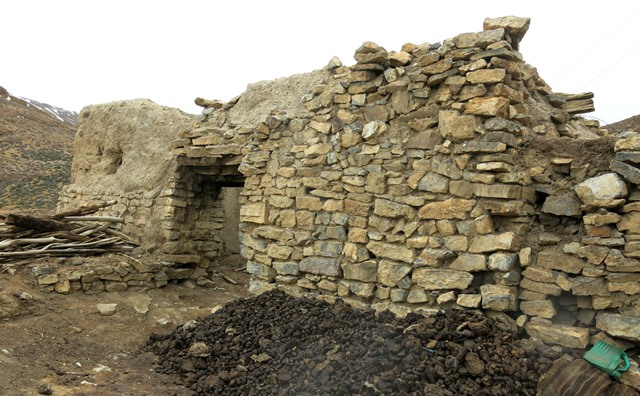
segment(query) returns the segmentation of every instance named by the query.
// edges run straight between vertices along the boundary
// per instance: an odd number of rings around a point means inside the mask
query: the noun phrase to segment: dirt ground
[[[51,292],[43,292],[31,286],[29,274],[25,267],[12,274],[0,267],[0,395],[8,396],[50,394],[55,395],[93,396],[110,395],[191,395],[178,378],[156,373],[153,369],[154,356],[149,353],[137,353],[152,333],[162,334],[169,333],[183,323],[209,314],[218,307],[232,300],[249,296],[247,289],[248,275],[231,268],[219,268],[220,272],[237,281],[239,285],[233,285],[216,276],[217,289],[195,287],[190,283],[174,284],[158,289],[86,294],[79,292],[63,295]],[[101,316],[96,304],[117,303],[116,312],[111,316]]]

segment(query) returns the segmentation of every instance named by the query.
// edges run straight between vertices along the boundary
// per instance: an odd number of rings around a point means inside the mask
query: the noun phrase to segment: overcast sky
[[[192,113],[201,111],[192,101],[198,96],[226,101],[243,92],[249,83],[307,72],[324,67],[333,56],[338,56],[346,66],[354,64],[353,53],[364,41],[373,41],[391,51],[399,51],[403,43],[435,43],[460,33],[481,31],[483,18],[513,15],[532,18],[531,26],[520,47],[523,56],[557,92],[576,93],[590,91],[595,93],[596,112],[585,115],[610,123],[640,114],[638,68],[640,64],[640,4],[634,1],[573,1],[561,0],[516,1],[432,1],[322,0],[273,1],[119,0],[16,0],[1,2],[0,84],[14,94],[76,111],[87,105],[127,99],[145,98]]]

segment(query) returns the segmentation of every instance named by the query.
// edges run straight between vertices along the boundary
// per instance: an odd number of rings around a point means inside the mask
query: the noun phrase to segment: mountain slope
[[[640,132],[640,115],[636,115],[631,117],[624,120],[619,121],[615,123],[609,124],[605,127],[611,132],[614,133],[618,133],[628,131]]]
[[[58,192],[62,184],[69,183],[73,141],[76,131],[76,113],[31,100],[10,95],[4,88],[0,88],[0,210],[25,209],[33,208],[50,209],[55,208]]]

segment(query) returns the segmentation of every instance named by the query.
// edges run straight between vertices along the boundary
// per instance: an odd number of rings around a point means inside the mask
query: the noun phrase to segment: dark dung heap
[[[279,291],[271,291],[260,296],[231,303],[221,310],[197,321],[185,324],[166,336],[153,335],[145,348],[158,354],[157,371],[169,374],[178,374],[197,395],[376,395],[380,394],[409,395],[534,395],[539,377],[561,353],[518,337],[515,325],[505,316],[487,317],[478,311],[456,310],[442,311],[430,317],[414,314],[398,319],[388,311],[376,316],[373,312],[357,311],[340,300],[333,304],[321,300],[296,298]]]

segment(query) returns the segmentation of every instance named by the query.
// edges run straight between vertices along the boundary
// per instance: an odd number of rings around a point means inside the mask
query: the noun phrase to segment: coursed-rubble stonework
[[[595,123],[576,115],[592,109],[591,95],[555,94],[517,49],[530,23],[527,18],[507,17],[486,20],[483,32],[462,34],[438,44],[407,44],[394,53],[368,41],[355,51],[356,65],[346,66],[334,57],[323,70],[250,86],[246,93],[228,102],[198,100],[204,108],[202,120],[182,131],[171,147],[176,163],[166,190],[162,231],[165,241],[159,248],[165,259],[185,259],[205,274],[218,259],[222,213],[198,218],[217,204],[203,204],[216,194],[203,193],[203,186],[243,185],[239,200],[239,232],[241,253],[252,276],[251,290],[258,292],[278,287],[296,295],[311,293],[342,298],[356,305],[405,312],[456,306],[522,314],[518,321],[532,335],[560,345],[585,347],[596,337],[616,337],[640,342],[640,338],[625,330],[625,318],[639,318],[640,228],[640,195],[636,186],[640,181],[640,139],[634,133],[611,137]]]

